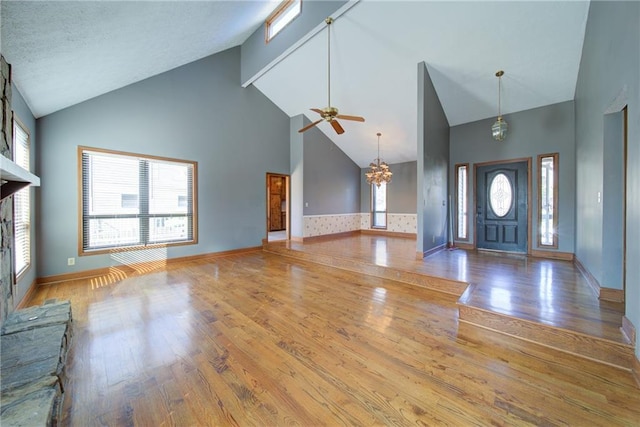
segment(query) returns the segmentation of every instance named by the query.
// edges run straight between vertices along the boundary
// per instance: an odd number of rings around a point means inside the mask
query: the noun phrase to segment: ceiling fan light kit
[[[388,164],[381,160],[379,146],[381,133],[379,132],[377,133],[378,141],[378,155],[376,159],[369,165],[370,169],[369,171],[365,173],[367,184],[376,184],[377,187],[380,187],[382,183],[390,183],[393,175]]]
[[[507,122],[502,118],[501,113],[501,78],[504,74],[504,70],[498,70],[495,75],[498,79],[498,115],[497,119],[491,127],[492,133],[493,138],[497,141],[503,141],[506,137],[508,126]]]
[[[313,108],[310,110],[319,114],[321,118],[298,130],[298,132],[301,133],[315,126],[323,121],[329,122],[338,135],[344,133],[344,129],[336,119],[364,122],[364,118],[359,116],[345,115],[340,114],[337,108],[331,106],[331,81],[330,50],[330,26],[333,22],[333,18],[328,17],[324,20],[327,25],[328,49],[327,48],[328,55],[327,68],[328,82],[327,86],[328,92],[328,106],[323,109]]]

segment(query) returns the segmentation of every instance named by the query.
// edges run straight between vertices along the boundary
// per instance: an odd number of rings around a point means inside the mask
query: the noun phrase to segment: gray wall
[[[289,174],[289,117],[252,86],[245,89],[240,86],[240,47],[228,50],[98,97],[48,116],[38,119],[38,168],[42,180],[38,234],[38,273],[40,277],[104,267],[120,263],[108,255],[80,256],[73,267],[67,267],[67,257],[77,257],[78,217],[77,146],[81,145],[198,161],[198,206],[199,244],[171,247],[163,251],[136,252],[117,256],[139,260],[170,258],[258,246],[266,235],[266,172]]]
[[[36,215],[38,204],[37,196],[39,195],[39,189],[36,187],[30,187],[31,199],[30,198],[31,208],[30,218],[31,222],[30,238],[31,240],[31,265],[18,282],[16,293],[14,296],[14,304],[19,304],[26,294],[30,286],[35,280],[37,276],[37,253],[36,249],[37,235],[37,219]],[[30,133],[30,171],[38,176],[38,171],[36,167],[37,136],[36,131],[36,121],[30,109],[24,100],[18,89],[14,85],[12,89],[12,108],[14,113]]]
[[[393,174],[392,181],[387,187],[387,209],[388,213],[403,214],[415,214],[417,203],[416,199],[417,189],[417,161],[407,162],[388,165]],[[362,168],[360,171],[361,182],[360,183],[360,212],[368,214],[371,210],[371,185],[367,184],[365,174],[369,168]]]
[[[623,238],[624,219],[624,202],[623,198],[624,188],[623,178],[624,174],[624,145],[623,141],[624,135],[624,112],[604,115],[603,130],[603,189],[601,197],[603,230],[602,241],[602,280],[600,284],[604,287],[618,289],[623,289],[623,246],[621,242]]]
[[[626,235],[627,239],[626,291],[625,298],[626,316],[634,325],[636,329],[640,329],[640,242],[637,235],[640,224],[640,167],[640,96],[640,2],[604,2],[592,1],[590,6],[575,97],[576,117],[577,204],[576,217],[576,256],[597,280],[602,280],[602,260],[603,210],[597,199],[597,192],[603,189],[604,114],[619,111],[623,106],[628,105],[627,197],[626,201],[627,213]],[[636,355],[640,357],[640,340],[636,340]]]
[[[317,26],[323,24],[325,18],[331,15],[338,9],[347,3],[347,1],[315,1],[303,0],[301,14],[288,25],[268,43],[265,43],[265,29],[263,24],[244,42],[241,48],[241,82],[244,83],[252,77]]]
[[[426,64],[423,62],[418,64],[418,146],[417,175],[418,180],[417,197],[418,214],[417,219],[417,253],[424,253],[447,242],[448,230],[448,195],[449,134],[450,130],[448,122],[428,72]]]
[[[318,128],[315,127],[303,133],[304,137],[304,188],[303,192],[304,202],[304,215],[344,214],[360,212],[360,168]]]
[[[492,118],[451,127],[450,163],[451,171],[450,177],[452,185],[455,181],[454,165],[460,163],[469,163],[469,203],[467,210],[469,214],[469,243],[475,242],[475,218],[472,212],[473,206],[473,191],[475,179],[473,172],[475,163],[522,158],[527,157],[532,158],[532,191],[531,198],[532,238],[531,247],[537,249],[537,172],[536,163],[538,154],[559,153],[559,164],[558,251],[574,253],[575,222],[575,170],[574,105],[572,101],[556,104],[503,116],[509,125],[509,129],[506,139],[500,143],[492,139],[490,128],[496,118]],[[453,186],[450,192],[454,201],[455,190]]]
[[[303,220],[304,212],[304,161],[303,157],[304,149],[304,134],[297,131],[311,122],[304,115],[300,114],[290,119],[290,209],[290,235],[292,239],[297,238],[303,238],[304,234],[304,224]]]

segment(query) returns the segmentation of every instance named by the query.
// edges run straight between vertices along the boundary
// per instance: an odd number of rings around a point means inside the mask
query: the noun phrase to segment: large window
[[[538,155],[538,242],[539,246],[557,248],[558,244],[557,224],[558,216],[558,153],[552,154]]]
[[[371,227],[376,228],[386,229],[387,225],[387,186],[384,182],[379,185],[373,184],[371,186],[372,190],[371,191],[372,196],[371,199],[372,204],[371,205],[372,214]]]
[[[266,34],[266,42],[268,42],[284,28],[288,24],[301,13],[302,4],[302,0],[284,0],[265,22]]]
[[[27,186],[14,194],[14,214],[15,268],[16,278],[24,273],[30,265],[31,261],[31,248],[30,235],[31,231],[30,216],[30,187]],[[26,170],[30,170],[30,134],[24,125],[18,120],[14,118],[13,123],[13,152],[14,162]]]
[[[468,240],[468,176],[469,164],[457,164],[455,165],[456,209],[456,239],[461,240]]]
[[[160,244],[174,244],[197,243],[196,179],[198,163],[186,161],[79,147],[81,194],[81,213],[80,254],[99,253],[120,248],[137,248]]]

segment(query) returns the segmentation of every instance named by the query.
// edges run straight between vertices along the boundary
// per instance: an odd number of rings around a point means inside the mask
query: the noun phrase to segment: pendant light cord
[[[499,94],[498,101],[498,117],[501,117],[501,76],[499,76],[499,83],[498,90]]]
[[[504,70],[500,70],[496,72],[496,78],[497,76],[499,80],[498,87],[498,118],[501,118],[501,79],[504,74]]]

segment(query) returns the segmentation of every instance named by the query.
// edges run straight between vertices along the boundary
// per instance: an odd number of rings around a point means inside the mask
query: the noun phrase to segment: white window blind
[[[194,190],[195,186],[195,163],[171,159],[152,158],[134,154],[93,151],[89,149],[82,149],[81,155],[82,169],[82,246],[84,251],[142,246],[157,244],[191,242],[195,240],[195,228],[194,224],[195,210]]]
[[[14,194],[14,218],[15,270],[16,276],[20,276],[29,266],[31,262],[30,225],[30,187],[25,187]],[[13,120],[13,150],[14,162],[26,170],[30,170],[30,136],[27,130],[23,127],[19,121]]]

